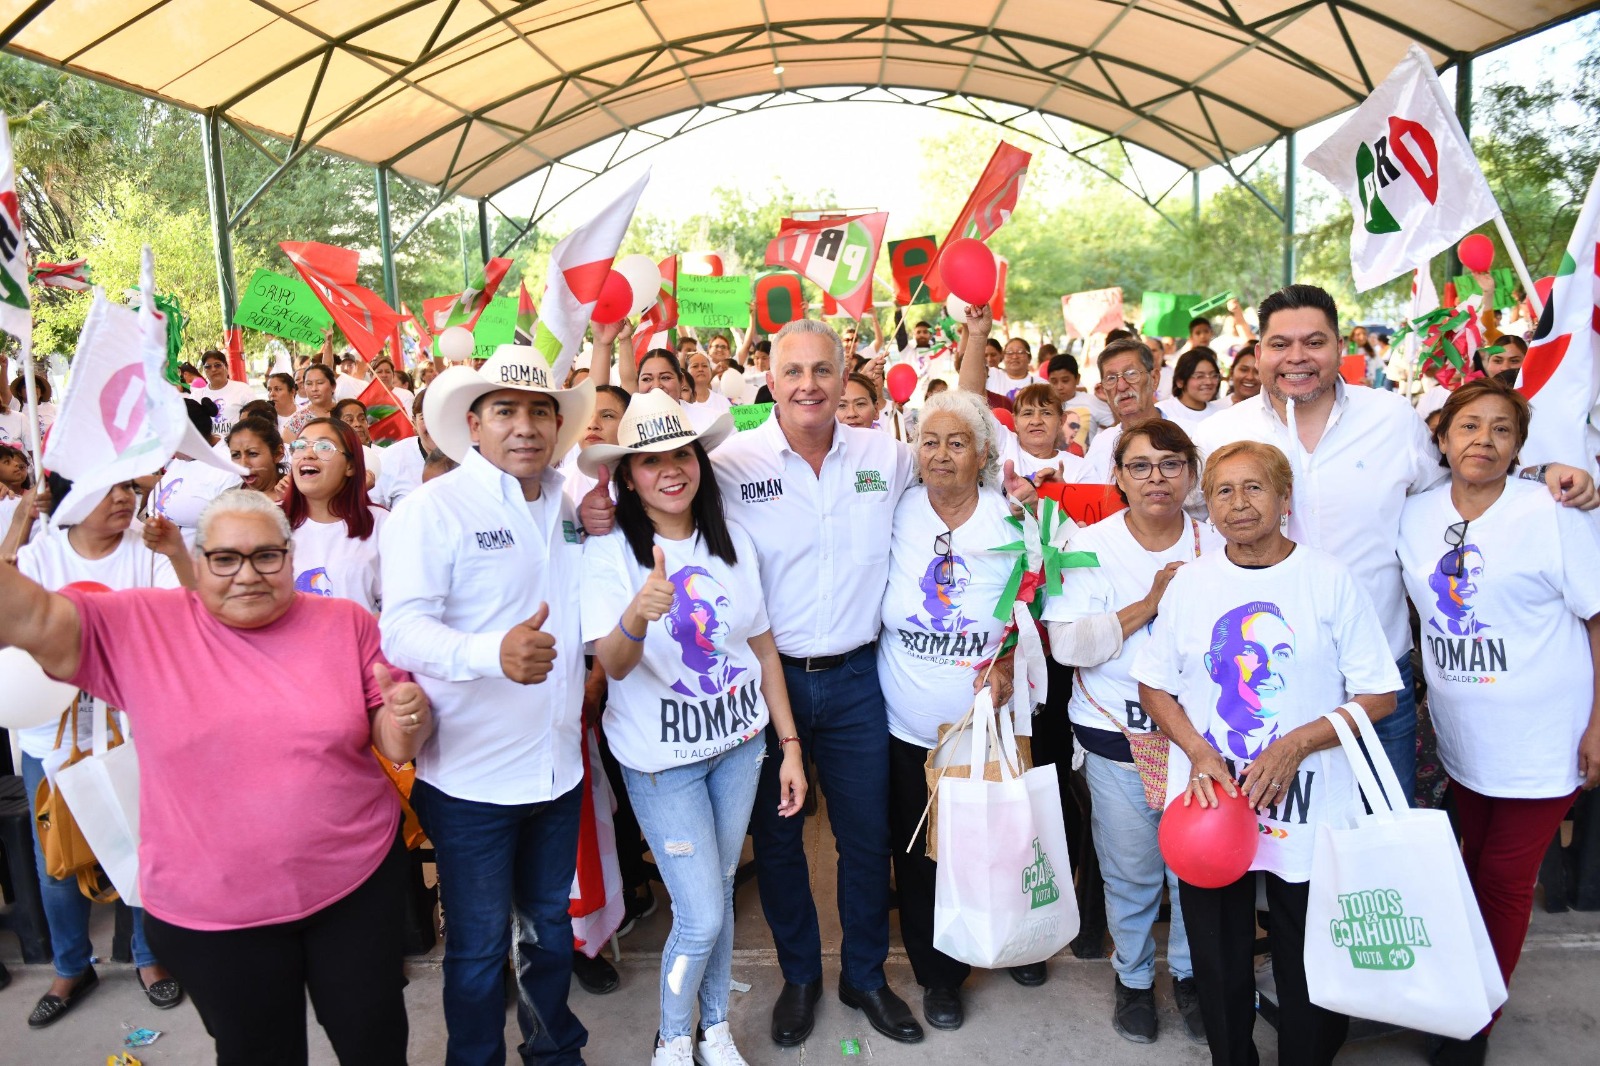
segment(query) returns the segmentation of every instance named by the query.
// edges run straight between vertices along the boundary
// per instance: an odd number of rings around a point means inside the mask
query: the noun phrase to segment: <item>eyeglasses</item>
[[[949,586],[953,584],[953,568],[954,560],[952,542],[952,531],[947,531],[936,536],[934,547],[935,554],[941,557],[935,571],[935,580],[937,586]]]
[[[336,454],[344,455],[343,451],[333,442],[324,438],[309,440],[301,438],[288,443],[288,450],[291,455],[298,455],[309,450],[314,451],[317,456],[324,458],[329,458]]]
[[[1219,373],[1193,373],[1188,380],[1199,382],[1213,382],[1222,380]]]
[[[1447,527],[1444,538],[1449,550],[1441,561],[1441,566],[1449,576],[1458,580],[1465,576],[1464,545],[1469,523],[1466,519]]]
[[[1119,379],[1130,385],[1137,385],[1145,378],[1148,372],[1141,368],[1132,368],[1117,374],[1106,375],[1103,384],[1109,386]]]
[[[270,576],[281,571],[289,552],[286,547],[261,549],[248,554],[230,550],[202,551],[211,574],[218,577],[229,577],[238,573],[247,561],[259,576]]]
[[[1154,470],[1158,469],[1163,477],[1173,479],[1188,468],[1187,460],[1173,458],[1154,463],[1144,460],[1135,460],[1131,462],[1120,464],[1122,469],[1134,480],[1148,480]]]

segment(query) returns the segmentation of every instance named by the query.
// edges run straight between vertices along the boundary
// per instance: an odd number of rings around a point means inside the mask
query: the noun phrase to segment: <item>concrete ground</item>
[[[900,1045],[881,1037],[836,998],[839,938],[832,872],[834,849],[823,817],[807,825],[813,885],[823,918],[826,986],[813,1035],[799,1048],[779,1049],[767,1037],[770,1008],[782,983],[753,882],[738,890],[734,980],[752,987],[733,992],[731,1021],[736,1042],[752,1066],[879,1062],[885,1065],[1091,1063],[1095,1066],[1204,1064],[1210,1055],[1184,1038],[1163,963],[1157,981],[1161,1034],[1155,1045],[1131,1045],[1110,1029],[1113,973],[1108,961],[1081,962],[1066,953],[1050,962],[1047,985],[1023,989],[1002,972],[976,972],[966,986],[967,1024],[954,1034],[931,1030],[920,1045]],[[0,1066],[51,1064],[98,1066],[119,1049],[124,1032],[143,1026],[164,1033],[157,1043],[133,1053],[147,1066],[184,1066],[214,1062],[211,1043],[191,1005],[162,1013],[147,1005],[131,967],[101,962],[102,987],[56,1026],[37,1033],[26,1028],[26,1016],[52,979],[49,966],[22,966],[14,937],[0,933],[0,959],[13,971],[13,985],[0,995]],[[1572,1066],[1600,1062],[1600,914],[1549,915],[1537,910],[1508,1006],[1496,1032],[1489,1061],[1496,1066]],[[671,919],[662,889],[660,910],[620,943],[622,988],[604,997],[589,996],[574,984],[572,1006],[591,1031],[586,1060],[598,1066],[647,1063],[657,1024],[658,964]],[[410,1060],[419,1064],[443,1062],[446,1036],[440,1007],[442,947],[409,963]],[[1421,1035],[1402,1032],[1351,1041],[1338,1060],[1350,1066],[1425,1062]],[[920,994],[897,942],[888,965],[890,983],[920,1013]],[[111,940],[110,908],[96,908],[95,945],[108,953]],[[311,1019],[311,1061],[319,1066],[335,1061],[319,1029]],[[1275,1034],[1261,1021],[1256,1036],[1265,1063],[1275,1062]],[[514,1015],[508,1011],[506,1035],[509,1049],[519,1041]],[[845,1055],[848,1040],[859,1043],[858,1055]]]

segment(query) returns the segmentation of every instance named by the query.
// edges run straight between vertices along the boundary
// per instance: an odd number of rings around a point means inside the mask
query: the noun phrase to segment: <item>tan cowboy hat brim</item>
[[[579,452],[576,465],[586,476],[594,477],[601,466],[614,470],[616,463],[630,455],[656,453],[672,451],[696,441],[709,453],[730,436],[735,428],[731,414],[723,411],[706,429],[691,436],[679,437],[636,447],[627,447],[620,445],[596,444]]]
[[[460,464],[474,447],[466,419],[472,405],[483,396],[506,389],[513,389],[552,397],[556,403],[561,422],[550,460],[552,467],[577,444],[591,417],[594,403],[594,387],[587,382],[571,389],[558,390],[536,388],[518,384],[487,380],[479,371],[462,366],[452,366],[439,373],[428,388],[424,398],[423,414],[428,432],[440,450]]]

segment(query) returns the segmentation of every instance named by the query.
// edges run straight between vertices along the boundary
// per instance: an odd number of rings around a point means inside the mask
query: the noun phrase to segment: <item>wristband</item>
[[[1551,464],[1543,464],[1520,471],[1518,477],[1522,479],[1543,482],[1546,478]]]
[[[780,750],[788,743],[792,742],[798,745],[800,744],[800,739],[796,736],[785,737],[780,738]]]
[[[627,630],[620,618],[617,624],[617,629],[626,637],[631,641],[637,643],[642,643],[645,639],[645,635],[636,636]]]

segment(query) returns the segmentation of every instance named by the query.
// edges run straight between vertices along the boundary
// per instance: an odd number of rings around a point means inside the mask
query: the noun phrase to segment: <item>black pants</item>
[[[1254,944],[1256,936],[1256,874],[1252,873],[1221,889],[1202,889],[1180,880],[1180,896],[1202,1014],[1214,1066],[1257,1066],[1259,1060],[1252,1034],[1255,1016]],[[1303,961],[1308,884],[1287,882],[1272,874],[1264,874],[1270,919],[1270,945],[1278,1002],[1278,1060],[1281,1066],[1325,1066],[1332,1061],[1347,1037],[1349,1017],[1310,1004]]]
[[[933,948],[936,863],[925,856],[926,825],[911,839],[929,796],[924,770],[928,749],[889,736],[889,817],[891,850],[899,908],[901,937],[918,983],[927,988],[958,988],[970,973],[971,967]],[[912,844],[909,855],[906,850],[908,842]]]
[[[341,1064],[404,1064],[407,1060],[408,1025],[403,995],[405,983],[402,949],[408,855],[399,839],[373,875],[350,895],[305,918],[281,924],[226,931],[198,931],[172,925],[146,913],[145,930],[152,949],[187,990],[215,1044],[218,1066],[300,1066],[308,1061],[305,1002],[308,989],[314,1010]]]
[[[1064,822],[1081,921],[1079,936],[1073,942],[1074,953],[1081,958],[1103,957],[1106,926],[1104,883],[1092,835],[1091,798],[1083,772],[1071,770],[1075,744],[1068,713],[1073,681],[1073,668],[1047,659],[1049,699],[1042,710],[1032,718],[1032,750],[1034,767],[1054,766],[1062,800]]]

